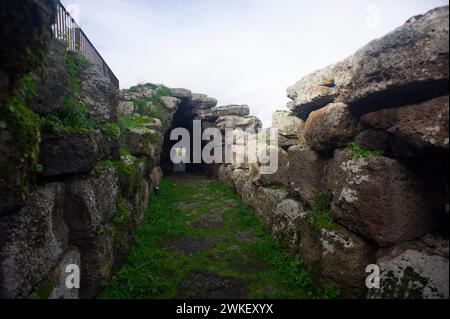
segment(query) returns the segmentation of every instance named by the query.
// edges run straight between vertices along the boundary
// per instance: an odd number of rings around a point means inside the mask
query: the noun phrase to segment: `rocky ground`
[[[253,210],[246,207],[234,191],[212,180],[192,175],[181,175],[174,177],[170,177],[162,181],[160,194],[153,196],[144,224],[137,229],[135,236],[135,243],[125,264],[105,287],[100,297],[105,298],[267,298],[302,298],[335,297],[339,294],[330,283],[325,290],[315,287],[311,273],[297,258],[289,256],[279,249],[278,244],[269,233],[265,231],[257,219]]]

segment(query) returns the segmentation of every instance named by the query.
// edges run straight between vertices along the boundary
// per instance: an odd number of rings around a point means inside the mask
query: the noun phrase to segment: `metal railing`
[[[100,54],[73,18],[61,3],[58,0],[57,9],[57,13],[56,20],[52,28],[55,37],[66,42],[67,42],[69,50],[77,51],[94,64],[98,66],[105,76],[109,78],[112,84],[117,88],[119,88],[119,81]]]

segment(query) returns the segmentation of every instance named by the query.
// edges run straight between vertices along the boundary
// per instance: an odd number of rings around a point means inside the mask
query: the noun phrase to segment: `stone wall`
[[[8,97],[2,106],[0,134],[1,165],[4,169],[1,177],[2,197],[0,213],[0,298],[92,298],[97,295],[103,282],[111,277],[125,257],[132,242],[132,234],[135,227],[143,222],[151,193],[162,177],[159,161],[164,135],[160,119],[133,114],[118,118],[119,93],[98,68],[76,53],[67,51],[64,43],[54,40],[50,43],[45,62],[37,69],[31,68]],[[73,290],[66,289],[66,266],[72,264],[80,265],[81,270],[81,288]],[[172,110],[166,109],[165,115],[170,122]],[[16,116],[5,116],[5,108]],[[31,129],[23,132],[23,127]]]
[[[258,215],[273,232],[292,252],[300,255],[305,262],[316,270],[320,283],[332,282],[341,288],[344,297],[397,298],[448,298],[448,220],[449,216],[448,167],[449,138],[448,57],[448,7],[442,7],[411,19],[404,25],[383,37],[370,43],[347,59],[306,76],[286,90],[291,101],[287,106],[290,111],[277,111],[273,117],[273,127],[279,128],[279,173],[266,176],[258,176],[258,166],[242,167],[223,165],[219,168],[219,178],[225,183],[235,188],[247,204],[255,208]],[[366,265],[377,264],[381,270],[381,288],[368,291],[366,287]]]
[[[274,113],[272,126],[279,130],[278,146],[270,146],[278,153],[279,170],[271,175],[260,174],[261,164],[235,161],[227,165],[200,163],[188,168],[215,176],[236,190],[283,245],[313,268],[320,283],[336,283],[345,297],[396,298],[448,298],[448,156],[449,148],[448,125],[448,6],[411,19],[403,26],[366,46],[347,59],[305,77],[288,89],[288,110]],[[124,259],[132,242],[132,231],[143,222],[151,193],[164,173],[172,170],[169,154],[172,143],[168,134],[171,127],[184,127],[192,131],[192,120],[202,120],[202,129],[219,128],[223,134],[227,128],[261,129],[261,121],[250,114],[248,105],[217,106],[216,99],[184,89],[170,89],[161,85],[143,84],[118,92],[98,69],[76,54],[67,51],[64,43],[48,40],[54,1],[31,1],[27,3],[35,33],[25,35],[20,52],[27,52],[26,47],[40,43],[40,51],[33,57],[9,53],[3,57],[0,69],[0,292],[0,298],[93,298]],[[81,264],[81,290],[65,289],[64,271],[67,264]],[[366,265],[377,264],[381,269],[381,289],[366,289]],[[15,1],[1,1],[0,21],[14,21]],[[261,135],[244,132],[235,139],[237,145]],[[7,40],[14,28],[1,30]]]

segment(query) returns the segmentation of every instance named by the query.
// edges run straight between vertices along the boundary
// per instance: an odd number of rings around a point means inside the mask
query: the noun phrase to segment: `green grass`
[[[155,120],[151,117],[141,115],[137,114],[134,114],[130,115],[123,115],[119,116],[119,125],[128,129],[141,128],[142,128],[144,124],[151,123],[155,122],[153,121]]]
[[[383,155],[380,152],[376,151],[371,151],[366,149],[360,144],[356,142],[351,142],[347,144],[347,148],[351,151],[353,159],[361,158],[374,157],[378,157]]]
[[[102,125],[101,124],[100,130],[110,138],[113,140],[118,140],[121,135],[121,130],[118,124],[114,123],[106,123]]]
[[[280,245],[258,220],[253,209],[247,208],[234,190],[219,183],[206,181],[193,184],[188,184],[162,179],[160,186],[161,190],[159,196],[152,195],[151,203],[145,214],[145,222],[136,229],[134,236],[134,242],[124,264],[104,287],[98,298],[147,298],[152,299],[185,297],[184,292],[179,290],[180,283],[192,270],[202,270],[215,273],[219,275],[236,277],[249,283],[250,298],[336,298],[340,292],[331,284],[327,285],[324,290],[318,288],[314,283],[312,271],[306,267],[299,257],[291,256],[281,249]],[[190,258],[178,252],[163,249],[163,243],[167,238],[178,235],[199,236],[214,242],[213,248]],[[228,200],[235,200],[237,207],[227,209],[223,214],[225,227],[217,229],[201,229],[189,227],[188,222],[192,221],[214,209],[224,210]],[[232,267],[233,261],[242,257],[250,258],[252,265],[263,265],[260,271],[248,271]],[[253,243],[244,243],[237,240],[235,234],[240,231],[249,231],[260,240]],[[177,203],[193,203],[192,207],[177,210]],[[227,242],[216,241],[217,236],[229,238]],[[219,254],[221,258],[212,258]]]
[[[335,225],[330,215],[331,205],[333,199],[333,195],[331,191],[325,192],[327,193],[316,191],[315,199],[314,203],[311,204],[310,209],[311,207],[310,222],[312,226],[313,226],[315,230],[320,232],[323,229],[332,230],[335,226]]]

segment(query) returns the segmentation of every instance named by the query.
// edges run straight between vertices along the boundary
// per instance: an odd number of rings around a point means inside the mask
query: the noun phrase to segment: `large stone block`
[[[218,177],[221,182],[230,187],[234,187],[234,185],[232,177],[232,173],[233,171],[230,165],[221,165],[218,170]]]
[[[432,231],[437,227],[440,220],[439,213],[439,204],[434,201],[431,191],[400,161],[384,157],[353,158],[351,152],[347,150],[336,150],[332,165],[328,175],[328,185],[332,190],[334,194],[332,213],[333,218],[338,222],[364,237],[374,241],[381,246],[387,246],[413,239]]]
[[[311,204],[315,201],[317,192],[324,192],[326,187],[325,182],[325,171],[328,161],[320,157],[319,154],[306,145],[299,145],[289,148],[288,153],[288,161],[287,168],[290,192],[297,196],[306,204]]]
[[[449,144],[449,97],[446,96],[437,98],[418,104],[386,109],[364,115],[361,119],[362,123],[374,129],[384,131],[388,133],[388,142],[391,149],[395,156],[412,157],[425,156],[429,155],[434,156],[441,154],[448,154]]]
[[[306,122],[304,129],[304,137],[309,146],[315,150],[320,151],[343,147],[349,142],[353,140],[357,133],[357,125],[358,121],[350,112],[347,105],[343,103],[331,103],[325,107],[311,113]]]
[[[52,37],[52,29],[56,16],[56,3],[53,1],[47,1],[33,0],[23,1],[19,7],[17,1],[9,0],[4,0],[0,2],[0,19],[2,27],[0,29],[0,37],[2,40],[2,49],[0,52],[0,78],[4,78],[0,82],[0,107],[3,107],[4,100],[10,92],[9,91],[16,83],[20,79],[25,75],[41,66],[45,59]]]
[[[380,268],[381,272],[380,277],[380,288],[371,289],[368,294],[368,298],[375,299],[449,299],[449,271],[448,248],[448,239],[438,239],[428,236],[421,240],[407,243],[381,250],[378,254],[377,264]]]
[[[56,176],[68,174],[83,173],[90,171],[97,163],[101,158],[102,154],[99,144],[103,136],[100,131],[94,131],[92,132],[81,132],[54,134],[45,134],[42,139],[40,153],[40,162],[43,167],[42,175],[47,177],[52,176]]]
[[[69,229],[69,234],[71,242],[75,244],[82,243],[95,237],[98,227],[110,220],[117,210],[117,201],[119,194],[119,181],[115,168],[106,168],[101,171],[97,172],[97,176],[93,176],[69,182],[66,188],[65,216]]]
[[[220,117],[225,116],[238,116],[242,117],[250,115],[250,111],[248,105],[225,105],[227,106],[213,107],[212,109],[198,110],[196,115],[200,120],[214,122]]]
[[[139,156],[146,156],[154,159],[160,152],[162,144],[162,135],[156,131],[146,128],[134,128],[129,130],[128,135],[128,140],[127,144],[129,149],[134,155]]]
[[[305,122],[293,113],[288,111],[275,111],[272,116],[272,127],[278,129],[280,134],[287,137],[294,138],[301,138],[303,135],[304,126]]]
[[[334,229],[328,230],[322,229],[320,239],[322,247],[322,252],[321,271],[324,282],[330,281],[335,283],[342,291],[342,296],[348,298],[361,298],[365,297],[367,293],[366,282],[367,273],[365,271],[368,264],[374,264],[376,251],[373,246],[366,241],[345,228],[335,225]]]
[[[253,198],[253,206],[255,209],[258,217],[266,226],[271,227],[274,219],[276,209],[279,204],[289,196],[288,190],[282,189],[274,189],[262,187],[254,187],[253,189],[254,193]]]
[[[375,250],[373,246],[347,229],[336,224],[329,225],[325,229],[314,221],[313,212],[295,209],[297,217],[294,222],[297,232],[297,244],[299,254],[306,264],[314,268],[319,275],[320,283],[325,284],[331,282],[335,284],[341,289],[343,298],[364,298],[367,292],[365,281],[367,275],[365,272],[366,266],[375,262]]]
[[[73,246],[67,250],[61,258],[57,266],[53,271],[53,277],[55,281],[55,286],[49,298],[50,299],[79,299],[79,288],[69,289],[66,284],[67,276],[70,274],[66,272],[69,265],[75,265],[79,267],[81,273],[81,259],[79,249]]]
[[[384,107],[388,104],[397,105],[426,96],[435,96],[442,95],[448,92],[448,52],[449,48],[448,29],[449,19],[448,6],[432,10],[424,15],[413,17],[400,27],[381,38],[373,41],[358,51],[354,55],[343,61],[313,73],[305,77],[288,89],[288,96],[294,101],[288,104],[289,108],[303,118],[307,118],[311,112],[323,107],[332,102],[343,102],[349,104],[354,112],[362,114]]]
[[[286,151],[288,151],[290,147],[297,145],[305,145],[306,143],[303,137],[299,138],[301,139],[295,138],[289,138],[281,134],[279,134],[278,137],[278,145],[283,149]]]
[[[276,146],[269,146],[265,151],[267,156],[271,151],[277,154],[277,163],[276,167],[274,162],[269,165],[273,165],[275,169],[275,172],[271,174],[262,174],[260,172],[256,178],[257,184],[262,186],[283,185],[287,187],[289,185],[288,176],[288,172],[287,168],[288,164],[288,153],[280,147]]]
[[[165,97],[161,97],[161,99],[166,107],[168,109],[173,113],[175,113],[177,111],[178,107],[180,104],[180,100],[174,97],[171,97],[167,96]]]
[[[51,268],[55,266],[62,253],[66,250],[68,243],[68,230],[63,218],[64,208],[64,190],[62,184],[47,184],[30,194],[24,207],[20,212],[0,217],[0,298],[22,298],[27,297],[34,285],[40,282]]]
[[[111,122],[115,122],[117,119],[117,110],[119,103],[119,94],[118,90],[104,74],[96,64],[80,62],[78,66],[78,76],[81,83],[81,98],[85,105],[89,115],[94,118],[100,123]],[[77,59],[81,59],[80,55],[76,55]]]
[[[120,188],[121,193],[123,197],[128,198],[132,198],[136,194],[137,190],[142,182],[145,178],[146,168],[145,162],[143,160],[130,155],[121,156],[120,160],[117,164],[118,169],[117,171]]]
[[[388,146],[388,140],[389,136],[388,132],[381,130],[367,129],[358,134],[358,135],[354,140],[365,149],[368,150],[378,152],[382,154],[386,153]]]
[[[274,212],[273,222],[272,227],[272,232],[277,239],[285,246],[294,252],[298,253],[299,238],[299,230],[297,222],[298,218],[304,218],[307,213],[305,209],[301,203],[295,200],[291,199],[286,199],[279,203]]]
[[[180,88],[172,88],[171,90],[171,94],[172,96],[181,100],[187,100],[191,99],[192,93],[191,91],[186,89]]]
[[[33,292],[31,296],[41,299],[79,299],[79,288],[68,288],[66,284],[66,280],[71,273],[67,273],[68,266],[74,265],[78,266],[81,272],[81,266],[80,253],[78,248],[72,245],[62,256],[55,267],[49,271],[44,280],[43,280],[33,288]]]
[[[56,110],[62,106],[64,102],[64,99],[68,91],[68,75],[64,55],[66,48],[65,43],[59,40],[54,39],[50,42],[50,46],[45,65],[42,70],[40,78],[37,84],[37,89],[36,96],[32,98],[28,105],[33,111],[41,115],[46,115]]]
[[[80,298],[85,299],[92,299],[100,292],[101,286],[105,280],[109,279],[113,272],[115,263],[114,240],[112,235],[114,231],[110,225],[105,225],[97,236],[84,245],[80,246],[81,256],[81,271]]]
[[[143,125],[144,128],[151,129],[158,132],[162,134],[164,134],[165,129],[164,128],[162,123],[160,119],[154,118],[152,118],[152,121]]]
[[[210,109],[216,106],[218,101],[214,98],[208,96],[204,94],[193,93],[190,100],[190,105],[191,105],[193,109]]]
[[[134,226],[141,225],[144,221],[145,216],[145,212],[149,206],[150,194],[150,187],[148,181],[142,180],[136,192],[131,200],[132,208],[132,221]],[[132,233],[130,228],[129,236]]]
[[[262,122],[257,117],[253,116],[248,116],[242,117],[230,115],[224,116],[218,118],[216,122],[216,127],[225,132],[225,129],[234,129],[239,128],[244,130],[251,129],[255,130],[262,128]]]
[[[255,195],[258,188],[252,183],[252,179],[250,171],[241,169],[238,169],[231,172],[231,179],[237,192],[241,197],[244,203],[248,206],[252,207],[256,204],[254,204]]]
[[[32,188],[36,177],[39,157],[39,146],[41,135],[40,118],[26,106],[17,102],[17,97],[6,105],[0,105],[0,211],[0,215],[10,212],[14,212],[20,209],[23,205],[27,195]],[[15,92],[16,96],[20,96],[18,92]]]
[[[135,106],[133,101],[120,101],[118,107],[118,115],[129,115],[133,114],[135,110]]]
[[[235,169],[237,170],[232,171],[231,175],[231,179],[233,183],[237,193],[240,195],[242,190],[243,182],[244,184],[245,180],[250,179],[250,177],[248,173],[248,170],[239,169]]]

